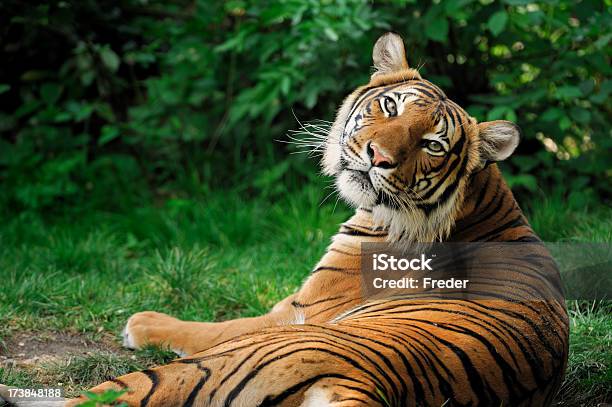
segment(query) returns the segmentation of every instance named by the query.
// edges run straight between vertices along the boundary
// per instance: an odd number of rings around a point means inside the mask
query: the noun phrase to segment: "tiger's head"
[[[326,140],[322,163],[325,173],[335,177],[337,188],[343,198],[354,206],[371,209],[376,223],[389,228],[390,239],[423,242],[440,240],[450,232],[460,211],[466,189],[472,174],[481,170],[489,163],[506,159],[518,145],[520,131],[516,125],[507,121],[478,122],[463,109],[447,97],[441,89],[421,77],[419,73],[408,66],[401,36],[389,32],[378,39],[373,50],[373,62],[376,70],[367,85],[358,88],[345,99],[340,108]]]

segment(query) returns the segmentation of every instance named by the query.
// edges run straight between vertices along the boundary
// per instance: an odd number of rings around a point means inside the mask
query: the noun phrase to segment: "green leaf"
[[[487,120],[491,121],[492,120],[505,119],[506,115],[512,110],[506,106],[502,105],[503,106],[496,106],[488,112],[487,116]]]
[[[120,133],[118,128],[115,126],[110,125],[106,125],[104,126],[103,126],[101,131],[101,135],[98,141],[98,145],[102,146],[106,144],[119,136]]]
[[[95,110],[97,113],[99,115],[107,121],[109,122],[113,122],[115,120],[115,116],[111,106],[108,103],[102,102],[95,104]]]
[[[570,114],[573,119],[580,123],[585,124],[589,123],[591,120],[591,114],[587,109],[579,107],[574,107],[570,110]]]
[[[486,120],[486,116],[488,109],[486,106],[478,104],[473,104],[468,106],[467,110],[470,115],[474,117],[479,121]]]
[[[66,122],[71,120],[71,115],[67,112],[59,112],[55,114],[55,119],[54,117],[55,122],[61,123],[62,122]]]
[[[310,87],[306,89],[305,94],[304,101],[304,105],[309,109],[313,108],[316,105],[318,97],[319,91],[316,87]]]
[[[444,13],[448,16],[453,19],[457,19],[462,13],[466,8],[466,7],[472,0],[445,0],[443,3],[444,9]]]
[[[528,172],[535,168],[539,163],[538,159],[532,156],[513,156],[512,158],[512,162],[516,164],[516,165],[520,167],[521,171],[526,172]]]
[[[512,122],[516,122],[518,118],[517,117],[516,112],[512,109],[509,108],[506,113],[505,115],[505,119]]]
[[[428,80],[440,87],[445,88],[452,88],[453,84],[451,78],[445,75],[441,75],[429,74],[428,76]]]
[[[11,86],[7,84],[0,84],[0,94],[4,93],[10,90]]]
[[[579,87],[583,95],[588,95],[592,93],[595,87],[595,83],[593,79],[589,79],[582,81],[579,85]]]
[[[582,93],[579,87],[575,86],[560,86],[556,91],[556,95],[558,99],[569,99],[578,98],[582,96]]]
[[[48,105],[52,105],[56,103],[61,95],[62,91],[62,87],[55,83],[46,83],[41,86],[40,92],[42,100]]]
[[[505,28],[508,21],[508,15],[504,9],[495,13],[490,17],[487,23],[488,28],[494,36],[498,36],[502,32],[503,32]]]
[[[596,40],[594,44],[596,48],[601,49],[602,49],[607,46],[612,39],[612,33],[607,33]]]
[[[543,121],[549,122],[553,122],[559,119],[564,113],[561,109],[552,107],[548,109],[541,115],[540,119]]]
[[[504,0],[505,3],[510,5],[517,6],[522,5],[526,5],[534,2],[532,1],[534,0]]]
[[[107,45],[100,49],[99,54],[102,61],[105,66],[112,72],[116,72],[120,64],[120,60],[118,55]]]
[[[511,188],[518,186],[524,187],[530,191],[535,191],[538,187],[536,178],[532,175],[528,174],[520,174],[518,175],[508,175],[506,176],[508,183]]]
[[[446,42],[448,34],[449,29],[449,25],[447,19],[443,16],[437,16],[432,20],[428,22],[426,26],[425,31],[426,36],[432,40],[440,42]]]
[[[41,107],[42,103],[38,100],[33,99],[35,100],[28,101],[24,103],[14,112],[13,116],[18,119],[26,116],[30,114],[40,107]]]
[[[20,79],[24,81],[29,82],[37,81],[50,76],[49,72],[40,70],[29,70],[25,72],[20,76]]]
[[[85,402],[80,404],[80,406],[93,407],[100,405],[105,405],[113,403],[119,407],[123,407],[128,405],[123,402],[119,404],[115,403],[120,396],[127,392],[127,389],[118,391],[117,390],[109,389],[100,394],[98,394],[88,391],[84,392],[84,395],[89,399]]]
[[[590,101],[596,104],[602,104],[608,100],[608,95],[601,92],[594,94],[591,96],[589,98]]]
[[[247,6],[245,2],[241,0],[229,0],[225,3],[224,7],[225,11],[229,14],[235,14],[239,12],[241,10],[245,9]]]
[[[86,71],[82,73],[81,78],[81,83],[86,87],[90,85],[92,83],[95,78],[95,72],[93,71]]]
[[[566,116],[563,116],[559,122],[559,128],[564,131],[570,128],[572,124],[571,120]]]
[[[593,94],[588,99],[597,104],[601,104],[607,101],[609,93],[612,92],[612,80],[606,80],[601,83],[599,91],[597,93]],[[585,94],[587,93],[583,91]]]
[[[283,76],[281,79],[280,83],[281,91],[283,95],[288,95],[290,91],[291,86],[291,82],[290,77],[286,76]]]
[[[334,42],[338,41],[339,37],[337,33],[330,27],[326,27],[324,30],[324,32],[329,39]]]
[[[10,115],[0,112],[0,132],[2,132],[10,130],[15,126],[15,119]]]
[[[94,110],[93,106],[84,102],[79,102],[72,100],[67,102],[65,107],[66,111],[70,113],[74,120],[78,122],[89,118]]]

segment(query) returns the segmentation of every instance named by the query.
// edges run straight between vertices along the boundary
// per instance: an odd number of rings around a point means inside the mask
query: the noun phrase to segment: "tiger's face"
[[[444,203],[440,194],[445,191],[448,196],[451,188],[456,189],[457,185],[447,185],[446,181],[460,179],[470,161],[468,134],[474,124],[463,110],[447,99],[442,91],[432,84],[421,79],[414,79],[409,81],[378,86],[361,92],[353,104],[340,137],[340,159],[338,163],[338,186],[346,198],[355,205],[372,207],[380,205],[399,210],[404,206],[420,206],[426,211],[431,210],[430,205]]]
[[[377,70],[367,85],[359,88],[344,101],[328,136],[323,159],[325,173],[335,176],[337,188],[343,198],[353,205],[372,210],[375,221],[388,228],[391,238],[413,241],[430,241],[439,240],[449,233],[459,212],[470,175],[484,167],[487,162],[498,161],[510,155],[518,143],[519,133],[517,126],[505,121],[479,123],[455,103],[448,99],[442,90],[422,78],[417,71],[410,69],[406,61],[403,42],[398,35],[389,33],[378,39],[373,52],[374,64]]]

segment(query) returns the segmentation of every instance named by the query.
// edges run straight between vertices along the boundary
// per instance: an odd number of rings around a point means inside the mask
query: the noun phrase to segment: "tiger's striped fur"
[[[500,299],[462,300],[409,299],[401,296],[376,300],[363,300],[360,277],[360,250],[362,242],[405,241],[538,241],[493,161],[506,158],[516,146],[517,128],[506,122],[479,123],[406,64],[402,40],[390,33],[378,41],[373,52],[376,71],[368,85],[358,89],[343,102],[329,136],[323,162],[326,173],[335,176],[340,193],[358,208],[354,216],[340,227],[327,251],[298,292],[281,302],[268,315],[220,323],[183,322],[157,313],[135,314],[126,327],[127,344],[135,348],[147,342],[167,343],[188,356],[161,367],[126,375],[93,388],[94,393],[109,389],[129,389],[119,400],[139,406],[426,406],[549,406],[563,377],[568,350],[568,319],[561,293],[542,293],[542,301],[521,299],[521,286],[512,287],[517,296]],[[542,260],[541,267],[555,269],[546,252],[534,251]],[[69,401],[74,406],[84,399]]]

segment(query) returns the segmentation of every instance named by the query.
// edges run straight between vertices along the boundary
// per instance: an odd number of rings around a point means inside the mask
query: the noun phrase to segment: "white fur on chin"
[[[422,210],[415,207],[396,209],[381,204],[376,205],[377,192],[370,188],[365,189],[351,179],[351,173],[344,171],[337,176],[336,184],[341,196],[352,206],[371,209],[374,225],[388,230],[388,241],[410,243],[419,242],[432,242],[439,241],[447,237],[454,225],[455,213],[459,196],[457,191],[447,200],[445,204],[434,209],[427,215]]]

